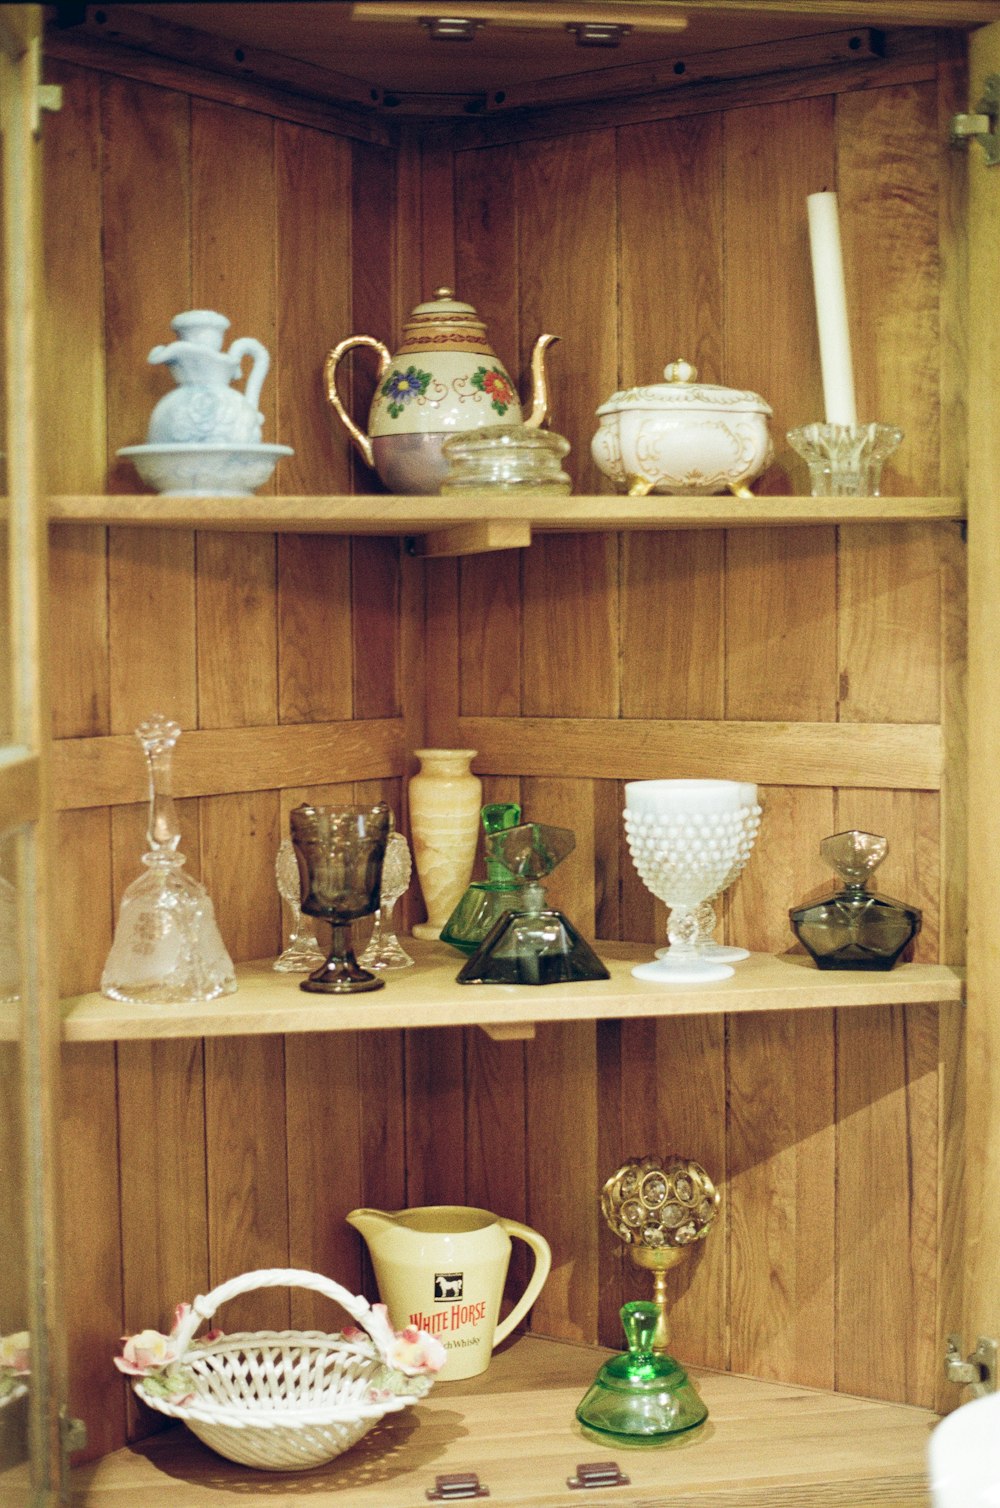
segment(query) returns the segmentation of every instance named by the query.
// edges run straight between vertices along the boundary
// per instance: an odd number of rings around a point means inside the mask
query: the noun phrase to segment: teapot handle
[[[270,354],[266,347],[259,341],[251,337],[242,337],[232,342],[227,354],[241,366],[243,357],[248,354],[253,362],[244,389],[244,396],[254,409],[258,410],[261,390],[270,365]]]
[[[324,366],[324,377],[328,400],[341,420],[368,466],[374,469],[374,456],[370,438],[356,425],[346,410],[337,390],[336,381],[337,367],[347,351],[357,346],[367,346],[379,353],[379,365],[377,381],[381,381],[392,360],[389,350],[383,343],[373,337],[355,336],[343,340],[327,355]]]

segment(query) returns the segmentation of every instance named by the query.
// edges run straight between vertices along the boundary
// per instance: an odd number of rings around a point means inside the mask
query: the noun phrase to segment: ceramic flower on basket
[[[324,1276],[295,1269],[267,1269],[242,1275],[179,1307],[169,1336],[150,1329],[123,1338],[123,1352],[114,1358],[116,1367],[131,1378],[136,1395],[153,1410],[182,1421],[204,1443],[227,1459],[262,1470],[297,1471],[325,1464],[357,1442],[378,1421],[419,1401],[429,1390],[447,1355],[438,1339],[413,1327],[394,1331],[384,1304],[374,1305]],[[314,1330],[225,1334],[215,1329],[196,1341],[193,1336],[201,1323],[212,1318],[220,1305],[254,1289],[281,1286],[307,1287],[335,1301],[358,1325],[330,1335]]]
[[[113,1358],[115,1366],[126,1375],[143,1378],[146,1391],[171,1399],[176,1403],[188,1402],[193,1396],[193,1378],[189,1370],[179,1367],[171,1371],[166,1370],[179,1358],[179,1339],[181,1328],[191,1315],[191,1304],[184,1303],[176,1305],[174,1326],[168,1336],[149,1328],[130,1336],[122,1336],[123,1354]],[[213,1330],[194,1345],[207,1344],[221,1337],[223,1331]]]
[[[0,1337],[0,1407],[23,1395],[27,1389],[26,1379],[30,1376],[30,1336],[27,1330]]]

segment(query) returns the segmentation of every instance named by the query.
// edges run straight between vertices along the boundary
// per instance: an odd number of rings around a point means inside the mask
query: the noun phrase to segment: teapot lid
[[[761,396],[751,391],[734,389],[697,381],[697,369],[686,360],[678,359],[664,369],[664,383],[626,389],[615,393],[596,410],[597,416],[630,410],[659,410],[722,409],[728,412],[752,412],[772,415],[772,409]]]
[[[396,356],[417,355],[425,360],[443,352],[461,352],[475,355],[485,360],[498,361],[487,337],[485,326],[472,305],[456,299],[451,288],[442,287],[436,290],[432,299],[417,305],[412,311],[404,327],[403,339]]]
[[[475,315],[476,309],[470,304],[457,300],[452,289],[442,286],[434,291],[432,299],[415,306],[411,312],[412,316],[422,315],[465,314]]]

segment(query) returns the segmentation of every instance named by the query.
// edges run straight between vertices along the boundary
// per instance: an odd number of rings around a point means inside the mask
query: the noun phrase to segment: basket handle
[[[186,1355],[195,1333],[203,1321],[211,1319],[219,1306],[238,1296],[257,1289],[284,1286],[311,1289],[336,1302],[376,1340],[370,1323],[372,1306],[363,1296],[353,1294],[335,1281],[317,1273],[296,1269],[262,1269],[249,1272],[222,1283],[205,1296],[196,1296],[177,1334],[178,1348],[175,1363],[180,1363]]]

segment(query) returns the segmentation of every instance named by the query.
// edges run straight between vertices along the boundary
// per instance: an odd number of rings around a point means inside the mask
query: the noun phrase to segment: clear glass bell
[[[182,870],[186,859],[178,851],[180,836],[171,784],[173,750],[181,734],[179,724],[155,715],[134,730],[146,757],[149,780],[148,852],[141,857],[147,871],[129,885],[122,898],[117,927],[101,979],[101,992],[110,998],[140,1004],[181,1004],[212,999],[237,990],[234,968],[217,927],[211,899],[203,886]]]

